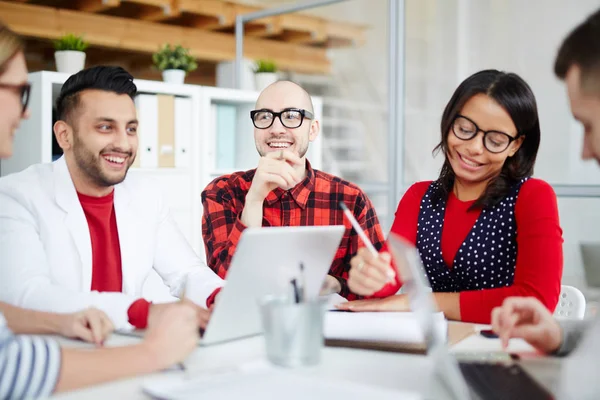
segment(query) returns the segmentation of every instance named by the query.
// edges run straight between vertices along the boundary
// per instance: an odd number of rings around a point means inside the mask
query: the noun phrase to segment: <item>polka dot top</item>
[[[518,184],[498,206],[491,210],[469,209],[473,202],[463,202],[451,193],[445,203],[433,204],[430,199],[433,182],[429,181],[414,183],[406,192],[399,203],[391,231],[418,247],[427,269],[435,291],[459,292],[460,314],[463,321],[489,324],[491,311],[509,296],[535,296],[552,311],[555,307],[559,296],[563,265],[562,232],[559,222],[557,200],[552,187],[541,179],[531,178]],[[396,293],[403,282],[398,279],[384,287],[371,297],[385,297]]]
[[[493,288],[512,285],[514,276],[517,250],[516,237],[517,229],[514,214],[516,200],[521,186],[529,178],[525,178],[511,188],[509,194],[494,207],[483,209],[471,230],[460,247],[453,261],[452,268],[448,268],[442,256],[442,231],[447,200],[434,201],[435,194],[440,188],[439,182],[433,182],[423,197],[421,203],[417,231],[417,246],[432,288],[436,292],[457,292],[465,290],[477,290],[487,288]]]

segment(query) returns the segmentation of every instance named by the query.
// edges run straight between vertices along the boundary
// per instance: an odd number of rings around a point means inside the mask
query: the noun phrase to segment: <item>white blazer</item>
[[[142,287],[153,268],[169,288],[172,295],[178,298],[187,284],[186,297],[206,308],[206,300],[214,290],[225,283],[201,261],[174,223],[159,191],[152,186],[152,181],[129,175],[123,183],[115,185],[114,202],[120,244],[123,282],[122,293],[91,292],[92,266],[92,252],[89,228],[64,158],[53,163],[34,165],[21,172],[0,178],[0,300],[22,307],[51,312],[72,312],[93,306],[106,312],[117,328],[129,328],[127,310],[132,303],[142,296]]]

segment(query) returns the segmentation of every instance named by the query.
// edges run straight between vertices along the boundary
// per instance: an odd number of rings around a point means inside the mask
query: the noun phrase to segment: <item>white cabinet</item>
[[[195,250],[204,258],[204,248],[201,235],[201,219],[202,213],[201,192],[208,183],[218,176],[236,171],[255,168],[258,158],[253,137],[253,127],[249,114],[258,96],[257,92],[190,85],[175,85],[157,81],[135,80],[139,95],[135,102],[138,110],[140,144],[137,159],[129,173],[152,177],[163,192],[172,212],[174,219]],[[69,75],[55,72],[42,71],[29,74],[29,80],[32,85],[30,106],[31,118],[22,122],[15,138],[14,155],[10,159],[0,161],[0,176],[20,171],[33,164],[50,162],[59,157],[61,152],[53,142],[53,113],[54,103],[63,84]],[[314,168],[320,168],[322,164],[321,137],[310,145],[308,156]],[[322,103],[320,98],[313,98],[316,118],[321,118]]]

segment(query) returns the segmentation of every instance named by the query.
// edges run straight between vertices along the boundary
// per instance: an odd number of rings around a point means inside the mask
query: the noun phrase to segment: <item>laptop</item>
[[[447,350],[443,333],[436,329],[434,320],[435,306],[434,299],[428,287],[428,281],[419,255],[416,249],[399,236],[391,233],[388,239],[388,244],[404,283],[405,292],[408,295],[411,307],[422,329],[428,356],[432,358],[435,366],[435,372],[440,382],[451,398],[456,400],[471,399],[508,399],[515,400],[552,399],[553,395],[546,390],[517,364],[511,361],[493,362],[471,361],[464,361],[458,362]]]
[[[262,333],[262,325],[258,307],[259,300],[268,295],[281,296],[293,295],[292,278],[304,286],[306,299],[313,299],[319,296],[320,289],[333,261],[345,230],[344,225],[331,226],[275,227],[249,228],[243,231],[230,265],[226,278],[226,284],[220,293],[208,325],[201,339],[201,345],[213,344],[255,335]]]
[[[593,288],[600,288],[600,243],[581,243],[580,246],[586,281],[587,286]]]
[[[321,287],[333,261],[345,230],[344,225],[332,226],[275,227],[248,228],[243,231],[232,259],[226,278],[226,284],[220,292],[209,322],[205,330],[201,330],[200,346],[210,345],[262,334],[262,324],[259,312],[259,300],[267,295],[282,296],[293,296],[292,278],[303,286],[306,299],[318,298]],[[145,330],[118,330],[114,333],[129,336],[143,337]]]

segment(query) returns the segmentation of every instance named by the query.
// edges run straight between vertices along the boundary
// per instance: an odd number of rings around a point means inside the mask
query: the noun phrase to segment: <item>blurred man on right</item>
[[[522,338],[544,354],[565,355],[572,353],[563,370],[561,394],[569,398],[586,399],[597,398],[600,394],[600,375],[597,371],[597,360],[600,355],[600,318],[590,321],[556,320],[537,299],[515,297],[506,299],[502,306],[492,310],[492,327],[499,335],[505,348],[510,338]],[[585,130],[582,155],[583,160],[596,159],[600,164],[600,8],[573,30],[561,45],[555,62],[554,71],[559,78],[565,81],[572,114],[583,126]]]

